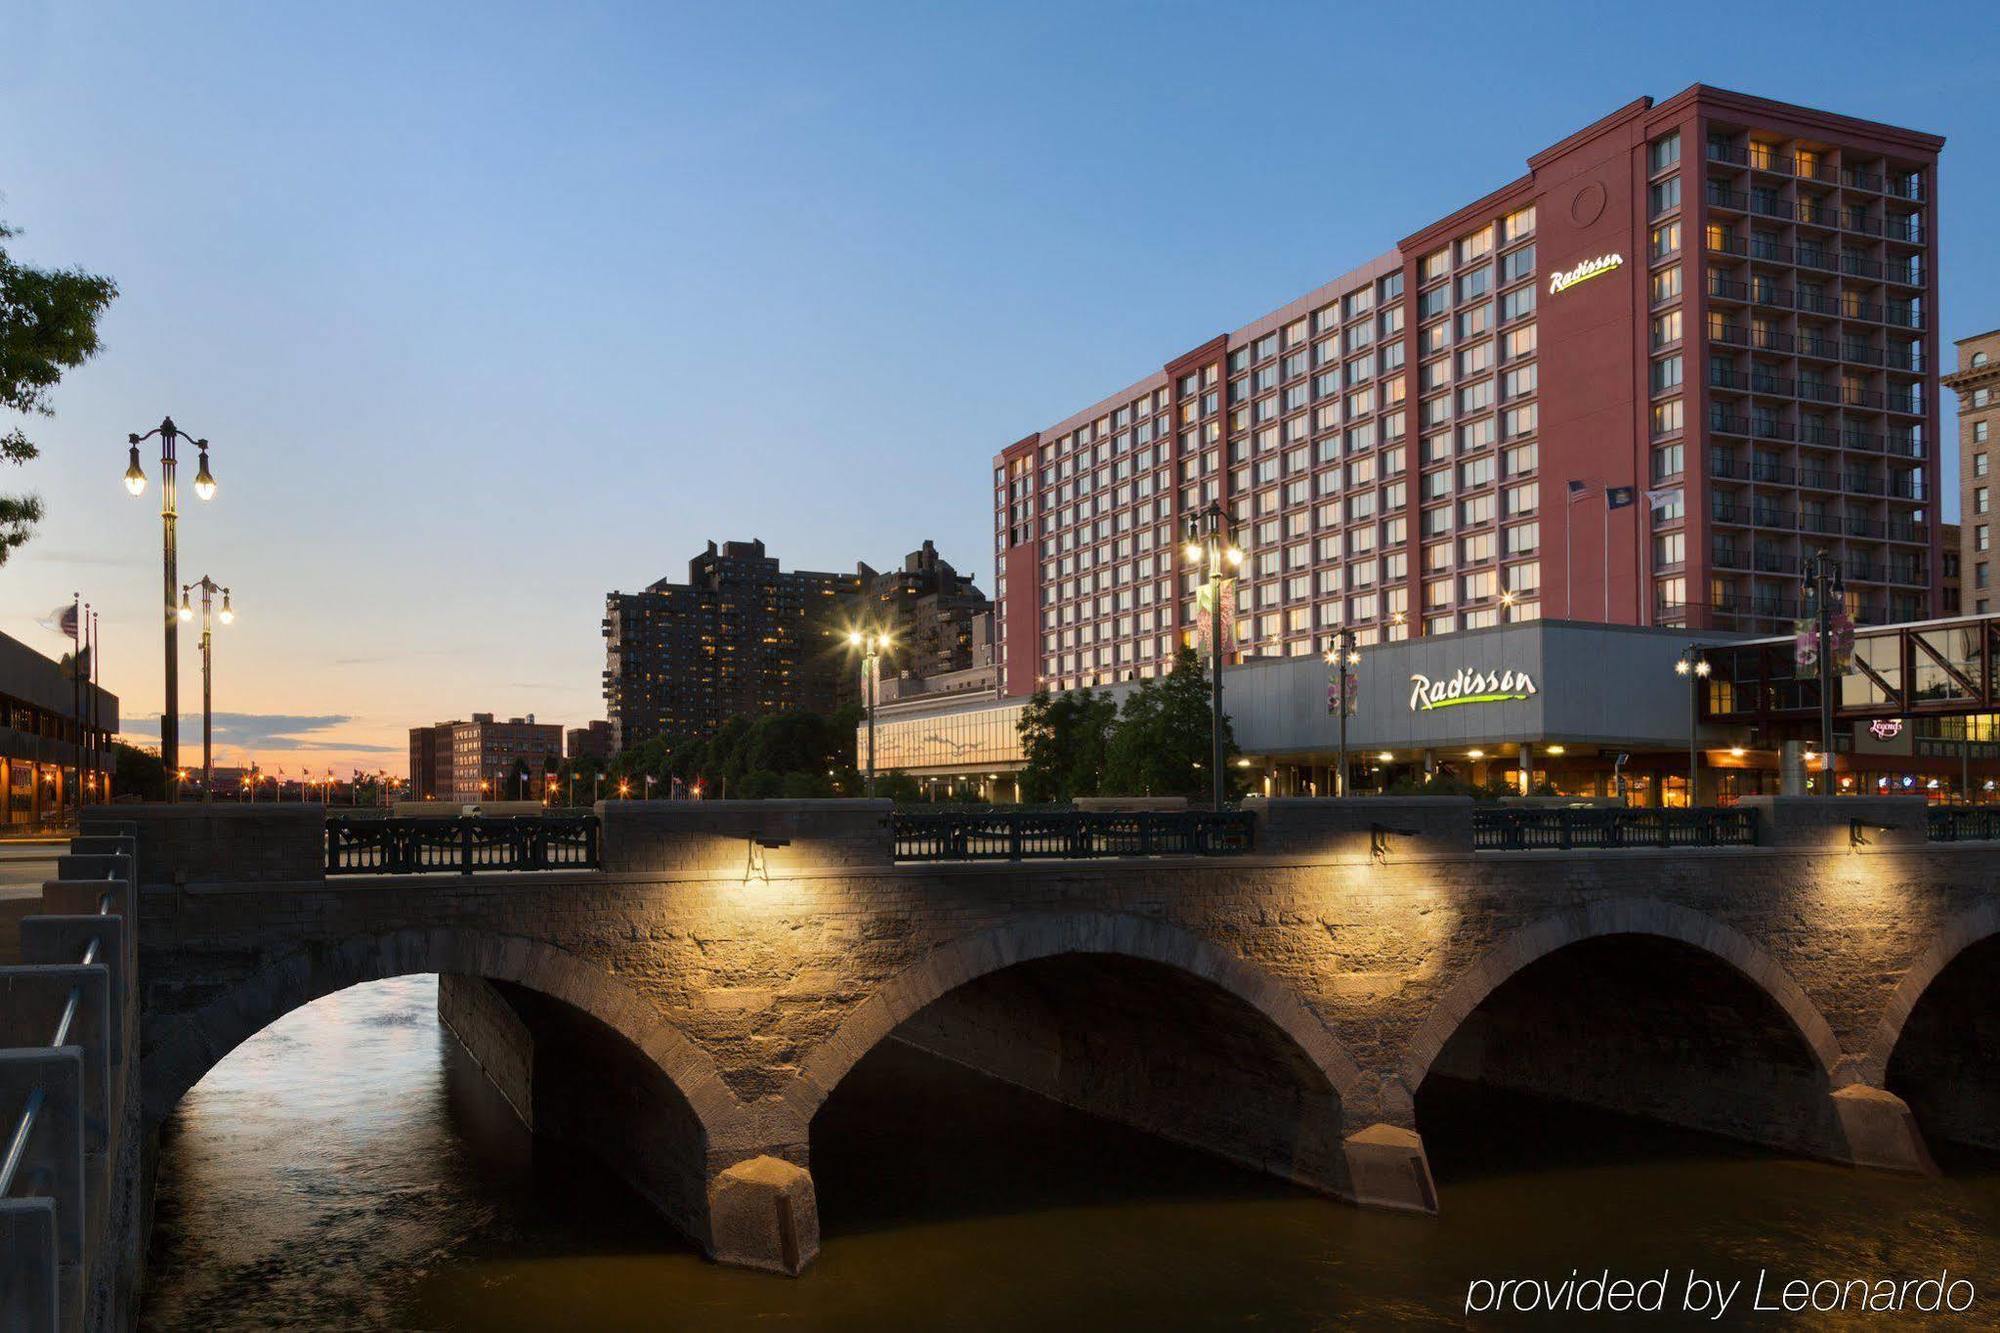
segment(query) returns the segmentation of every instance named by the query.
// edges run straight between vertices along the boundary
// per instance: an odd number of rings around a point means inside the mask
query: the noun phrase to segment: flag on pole
[[[1591,484],[1585,481],[1572,479],[1567,484],[1568,499],[1573,502],[1591,493]]]
[[[1657,511],[1684,503],[1684,487],[1674,486],[1647,490],[1646,496],[1650,510]]]
[[[37,622],[49,631],[63,635],[73,640],[77,639],[79,630],[77,605],[73,601],[64,603]]]
[[[1608,487],[1605,493],[1607,509],[1613,510],[1634,505],[1636,497],[1635,488],[1630,486]]]

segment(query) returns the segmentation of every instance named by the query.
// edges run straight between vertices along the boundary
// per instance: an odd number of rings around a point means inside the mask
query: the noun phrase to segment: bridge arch
[[[560,949],[527,938],[474,930],[443,928],[406,930],[355,938],[337,946],[302,949],[271,961],[232,984],[224,993],[189,1012],[147,1015],[143,1061],[145,1118],[148,1129],[161,1124],[189,1089],[240,1044],[294,1009],[354,985],[418,973],[448,973],[512,983],[565,1003],[615,1031],[654,1064],[679,1092],[711,1140],[728,1127],[740,1104],[720,1078],[710,1057],[657,1015],[653,1007],[604,970]]]
[[[1911,963],[1887,1004],[1862,1061],[1861,1074],[1871,1085],[1883,1086],[1891,1059],[1913,1012],[1940,975],[1972,947],[2000,934],[2000,902],[1987,902],[1947,921],[1930,948]]]
[[[1579,942],[1631,934],[1675,941],[1717,958],[1740,974],[1780,1010],[1831,1081],[1836,1075],[1842,1058],[1839,1040],[1814,1002],[1776,960],[1737,930],[1704,914],[1655,899],[1615,899],[1554,915],[1520,928],[1486,953],[1436,1002],[1411,1039],[1399,1076],[1404,1090],[1413,1097],[1448,1042],[1475,1010],[1505,982],[1535,963]]]
[[[809,1125],[815,1113],[854,1065],[912,1016],[959,987],[1012,966],[1067,955],[1105,955],[1161,965],[1212,984],[1248,1006],[1285,1036],[1325,1078],[1342,1105],[1350,1104],[1362,1077],[1357,1066],[1328,1027],[1289,986],[1265,970],[1185,930],[1158,920],[1131,914],[1081,913],[1040,917],[998,927],[938,947],[897,974],[865,1001],[804,1061],[787,1100],[799,1126]]]

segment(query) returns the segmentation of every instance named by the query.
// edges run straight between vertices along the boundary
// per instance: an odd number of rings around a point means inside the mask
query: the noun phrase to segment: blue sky
[[[161,707],[155,503],[122,494],[123,438],[168,414],[212,441],[221,494],[183,519],[181,576],[231,583],[243,615],[218,638],[218,703],[272,763],[398,765],[404,727],[479,710],[575,723],[600,715],[602,594],[675,575],[708,538],[761,536],[789,566],[893,562],[928,536],[991,589],[987,461],[998,448],[1386,249],[1399,237],[1521,172],[1526,156],[1639,94],[1666,97],[1697,80],[1946,134],[1940,210],[1945,340],[2000,324],[2000,259],[1988,238],[2000,197],[1993,16],[1971,7],[1815,5],[1809,14],[1732,10],[1727,35],[1651,7],[1354,7],[1327,5],[125,5],[8,0],[0,6],[0,216],[25,229],[19,255],[111,273],[124,289],[104,328],[107,352],[61,387],[40,462],[0,483],[39,490],[51,510],[39,538],[0,571],[0,628],[44,649],[60,646],[33,622],[77,588],[104,610],[107,682],[135,716]],[[198,664],[185,649],[183,708]]]

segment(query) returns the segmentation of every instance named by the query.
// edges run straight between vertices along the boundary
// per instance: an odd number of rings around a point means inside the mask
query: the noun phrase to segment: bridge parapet
[[[257,805],[184,803],[124,805],[84,809],[80,845],[95,846],[105,830],[121,825],[132,828],[142,884],[311,883],[323,879],[326,807],[318,803]]]
[[[1365,861],[1386,855],[1392,847],[1400,857],[1470,853],[1474,850],[1472,798],[1471,797],[1248,798],[1243,807],[1258,814],[1257,850],[1265,855],[1298,855],[1342,861]]]
[[[1759,820],[1758,839],[1759,845],[1830,851],[1862,846],[1921,847],[1927,840],[1927,800],[1921,796],[1756,796],[1742,798],[1737,805],[1755,812]]]
[[[602,801],[595,808],[602,822],[603,868],[612,873],[704,873],[744,875],[747,871],[823,867],[859,868],[888,866],[893,863],[890,821],[894,803],[888,800]]]

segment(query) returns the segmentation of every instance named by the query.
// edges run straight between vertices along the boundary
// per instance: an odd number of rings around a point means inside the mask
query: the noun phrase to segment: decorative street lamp
[[[164,766],[170,773],[178,770],[178,734],[177,615],[175,601],[177,582],[177,521],[176,446],[181,434],[169,416],[152,432],[128,435],[129,463],[123,478],[127,491],[136,498],[144,492],[147,480],[139,458],[139,445],[157,436],[161,439],[164,610],[165,636],[165,696],[161,727],[161,753]],[[196,494],[204,501],[211,499],[217,488],[208,460],[208,440],[196,439],[200,465],[195,481]],[[177,786],[169,799],[179,800]]]
[[[1206,571],[1209,601],[1212,729],[1210,766],[1214,809],[1219,812],[1224,807],[1224,782],[1222,683],[1225,608],[1224,596],[1232,582],[1226,572],[1242,565],[1243,551],[1231,541],[1231,521],[1219,500],[1214,500],[1198,514],[1189,517],[1184,553],[1189,564]]]
[[[893,645],[892,637],[886,630],[851,630],[848,636],[849,645],[860,650],[865,679],[867,728],[866,795],[872,799],[875,795],[875,737],[877,690],[880,656]]]
[[[1701,646],[1690,644],[1675,664],[1675,672],[1690,679],[1691,691],[1689,750],[1689,771],[1687,793],[1687,803],[1690,810],[1697,805],[1699,755],[1697,738],[1703,682],[1711,673],[1711,664],[1701,654]]]
[[[1359,664],[1360,656],[1354,645],[1354,635],[1351,629],[1343,628],[1336,632],[1334,645],[1324,656],[1330,669],[1329,706],[1339,717],[1338,767],[1333,796],[1342,798],[1348,794],[1348,719],[1355,707],[1354,688],[1356,682],[1352,669]]]
[[[182,587],[178,618],[186,622],[194,616],[189,593],[198,586],[202,592],[201,608],[202,626],[200,644],[202,672],[203,744],[203,803],[212,803],[213,785],[212,738],[212,605],[214,592],[220,591],[223,599],[219,617],[224,626],[232,623],[235,617],[229,588],[215,583],[209,576],[204,575],[197,583]]]
[[[1802,562],[1801,596],[1812,608],[1815,623],[1816,665],[1820,697],[1821,747],[1823,783],[1822,795],[1834,794],[1833,774],[1835,767],[1833,732],[1834,700],[1834,618],[1836,611],[1844,609],[1845,588],[1841,564],[1822,548]]]

